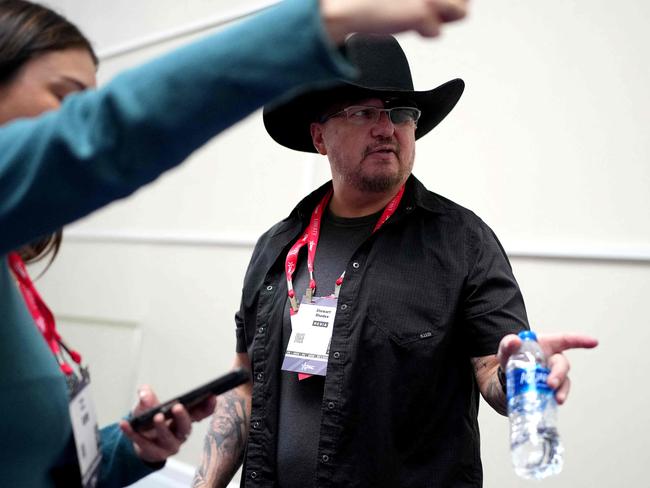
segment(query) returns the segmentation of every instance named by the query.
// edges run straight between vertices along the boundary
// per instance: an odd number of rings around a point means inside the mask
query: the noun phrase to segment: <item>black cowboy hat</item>
[[[457,103],[464,89],[464,82],[460,79],[451,80],[429,91],[415,91],[407,59],[397,40],[390,35],[372,35],[354,34],[348,38],[340,50],[350,63],[356,67],[359,75],[354,82],[341,80],[336,84],[325,88],[319,87],[296,93],[264,108],[264,123],[267,131],[276,142],[291,149],[308,152],[315,152],[310,133],[310,124],[317,121],[333,103],[364,98],[380,98],[384,100],[396,99],[398,104],[409,102],[422,111],[415,133],[416,139],[420,138],[441,122]]]

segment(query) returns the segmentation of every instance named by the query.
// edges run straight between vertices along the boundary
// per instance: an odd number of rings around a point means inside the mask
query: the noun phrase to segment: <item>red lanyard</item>
[[[296,313],[298,309],[298,305],[292,283],[292,277],[296,269],[299,251],[306,244],[308,244],[308,258],[307,263],[310,281],[307,290],[307,295],[311,298],[316,288],[316,282],[314,278],[314,265],[316,250],[318,243],[322,218],[324,211],[334,191],[330,189],[313,211],[311,217],[310,222],[304,233],[291,248],[286,258],[285,265],[285,271],[287,282],[288,294],[291,305],[291,314]],[[405,191],[403,185],[397,193],[385,208],[374,228],[373,233],[377,231],[393,214],[397,208]],[[345,270],[336,281],[336,288],[335,295],[337,296],[343,281],[345,274]]]
[[[52,313],[45,303],[36,289],[29,275],[22,259],[18,253],[13,252],[8,255],[9,266],[16,278],[27,307],[37,326],[55,357],[61,369],[65,375],[73,375],[73,370],[69,364],[64,359],[60,346],[66,351],[75,363],[81,364],[81,357],[78,352],[68,348],[63,342],[57,331],[54,317]]]

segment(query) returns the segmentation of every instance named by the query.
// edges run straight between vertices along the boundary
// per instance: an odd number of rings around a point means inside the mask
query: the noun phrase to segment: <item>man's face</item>
[[[311,124],[311,134],[314,145],[320,154],[327,155],[331,166],[332,176],[335,181],[358,191],[372,193],[382,193],[393,189],[401,185],[412,171],[415,153],[415,123],[393,124],[386,112],[382,112],[376,121],[358,124],[343,114],[330,118],[324,122]],[[373,98],[360,100],[331,107],[327,114],[333,114],[351,106],[366,106],[384,108],[384,101]]]

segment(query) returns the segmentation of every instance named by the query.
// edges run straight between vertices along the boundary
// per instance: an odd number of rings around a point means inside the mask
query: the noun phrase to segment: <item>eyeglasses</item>
[[[380,118],[381,112],[386,112],[390,120],[394,125],[401,126],[411,125],[416,126],[421,114],[419,109],[412,107],[402,107],[382,108],[370,106],[360,106],[350,106],[338,112],[323,117],[319,123],[323,123],[334,117],[346,116],[347,121],[355,125],[362,126],[376,123]]]

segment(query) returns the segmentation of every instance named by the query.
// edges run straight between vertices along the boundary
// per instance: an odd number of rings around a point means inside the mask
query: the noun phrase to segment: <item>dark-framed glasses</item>
[[[323,117],[320,122],[323,123],[332,118],[344,116],[352,124],[361,126],[375,123],[379,121],[382,112],[386,112],[392,123],[397,126],[416,126],[421,114],[420,110],[414,107],[401,107],[383,108],[370,106],[354,105],[337,112]]]

